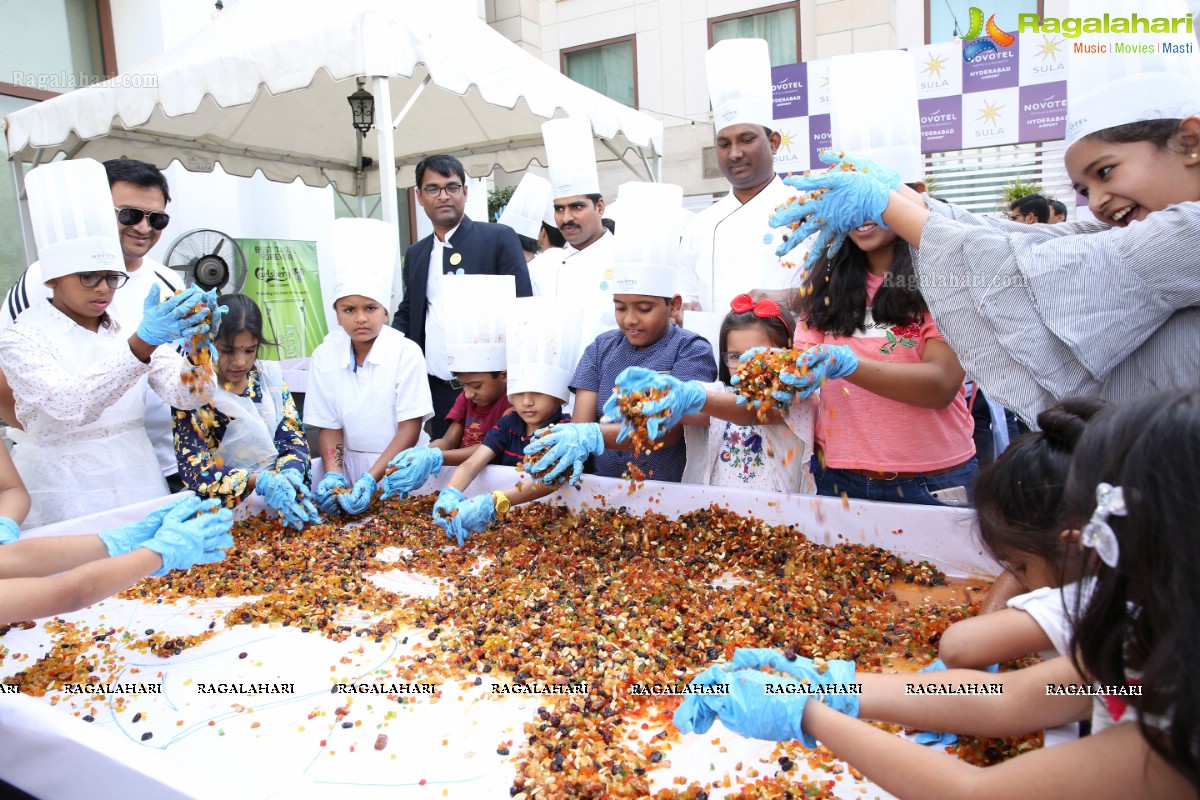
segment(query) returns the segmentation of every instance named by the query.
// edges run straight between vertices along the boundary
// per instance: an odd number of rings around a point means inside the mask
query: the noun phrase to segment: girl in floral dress
[[[708,395],[701,412],[683,419],[688,456],[682,482],[792,493],[813,494],[815,489],[808,464],[811,457],[816,400],[796,402],[781,412],[771,412],[765,424],[759,422],[753,410],[737,403],[737,396],[730,387],[731,373],[737,370],[742,353],[755,348],[788,347],[796,330],[792,314],[769,298],[753,299],[749,293],[735,296],[720,329],[718,341],[720,349],[719,382],[703,385]]]
[[[831,349],[847,358],[857,358],[858,366],[847,377],[827,382],[822,389],[815,431],[816,447],[812,466],[818,494],[923,504],[966,503],[978,471],[973,440],[973,422],[965,397],[963,368],[934,323],[917,285],[910,249],[889,229],[869,222],[851,232],[841,250],[818,259],[801,292],[800,323],[794,340],[797,348]]]

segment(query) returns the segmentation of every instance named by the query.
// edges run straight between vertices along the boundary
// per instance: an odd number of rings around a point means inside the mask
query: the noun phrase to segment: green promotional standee
[[[260,357],[267,360],[288,360],[308,358],[328,333],[320,285],[316,243],[312,241],[265,239],[237,239],[246,257],[248,274],[243,292],[258,304],[263,314],[265,336],[279,346],[261,348]]]

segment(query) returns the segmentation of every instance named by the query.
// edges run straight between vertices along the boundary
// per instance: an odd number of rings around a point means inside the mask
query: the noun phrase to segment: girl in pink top
[[[810,348],[800,361],[815,379],[824,379],[815,433],[817,448],[812,470],[819,494],[925,504],[966,502],[978,470],[972,436],[973,423],[965,398],[963,368],[935,325],[916,284],[910,250],[892,231],[870,222],[852,231],[840,251],[819,258],[802,293],[796,347]]]

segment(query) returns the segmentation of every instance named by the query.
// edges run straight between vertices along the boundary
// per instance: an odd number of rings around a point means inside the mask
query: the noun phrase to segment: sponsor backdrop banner
[[[248,275],[243,292],[257,303],[263,314],[265,337],[277,343],[278,347],[263,347],[260,351],[261,359],[286,361],[308,358],[328,333],[319,280],[316,242],[272,239],[237,239],[247,259]]]
[[[915,65],[923,149],[925,153],[1057,139],[1065,137],[1067,52],[1072,45],[1060,34],[1022,33],[1008,46],[977,53],[968,62],[963,55],[970,42],[957,40],[912,49]],[[788,173],[823,167],[817,157],[819,149],[837,146],[830,138],[829,59],[773,67],[775,126],[783,139],[775,160],[777,172]]]

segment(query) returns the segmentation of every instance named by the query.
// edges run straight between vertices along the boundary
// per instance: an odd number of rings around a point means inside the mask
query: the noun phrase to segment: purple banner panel
[[[965,62],[963,66],[963,93],[1015,87],[1019,86],[1019,38],[1009,46],[983,50],[974,54],[971,60]],[[975,43],[989,40],[983,39],[962,42],[964,53],[968,52]]]
[[[772,67],[773,99],[773,118],[777,119],[808,116],[807,62]]]
[[[827,114],[809,116],[810,169],[816,170],[825,169],[826,165],[821,162],[818,155],[820,151],[831,147],[831,117]]]
[[[1066,115],[1066,81],[1020,86],[1019,142],[1029,142],[1062,139],[1065,135]]]
[[[955,95],[946,97],[919,99],[918,103],[921,126],[922,151],[927,153],[949,151],[962,149],[962,95]]]

